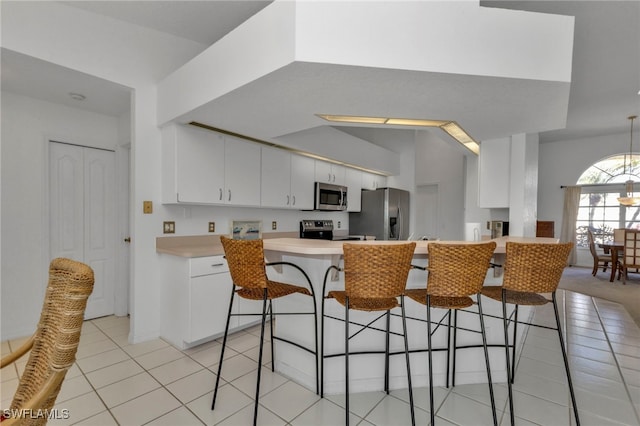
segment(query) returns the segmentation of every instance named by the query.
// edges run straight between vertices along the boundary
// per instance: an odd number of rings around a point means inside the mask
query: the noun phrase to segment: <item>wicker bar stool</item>
[[[324,359],[337,356],[345,356],[345,424],[349,425],[349,341],[365,329],[382,330],[386,335],[385,351],[371,351],[354,353],[351,355],[379,353],[385,354],[385,391],[389,393],[389,376],[390,334],[401,335],[390,331],[390,311],[397,307],[401,307],[401,313],[404,343],[412,424],[415,425],[415,420],[405,313],[404,293],[416,243],[385,245],[365,245],[344,243],[343,247],[344,261],[344,290],[330,291],[322,300],[322,333],[321,340],[322,364],[321,397],[324,393]],[[345,346],[344,353],[324,355],[324,317],[344,322],[345,330]],[[373,312],[384,312],[367,324],[361,324],[349,321],[349,310]],[[325,315],[325,300],[333,299],[344,307],[344,319]],[[327,279],[333,270],[340,270],[336,266],[332,266],[326,271],[322,293],[325,294]],[[384,330],[372,325],[383,318],[385,322]],[[358,331],[351,333],[349,328],[357,324]]]
[[[486,286],[481,290],[483,295],[502,303],[506,360],[509,403],[511,424],[515,423],[512,388],[515,376],[515,343],[518,320],[517,314],[519,305],[532,306],[544,305],[551,302],[554,308],[556,328],[560,342],[576,424],[580,424],[579,418],[559,316],[556,299],[556,291],[573,245],[571,242],[562,244],[524,243],[506,242],[506,259],[502,286]],[[513,323],[513,341],[510,345],[508,329],[510,323]],[[507,316],[506,303],[515,305],[512,315]],[[523,324],[545,328],[550,327],[529,323],[519,322]],[[550,300],[543,296],[544,293],[551,293],[552,299]],[[509,352],[509,347],[513,348],[512,359]]]
[[[446,309],[447,325],[447,387],[449,375],[450,319],[452,310],[454,314],[454,359],[453,382],[455,386],[455,355],[457,331],[457,311],[471,307],[474,303],[470,296],[476,295],[478,308],[480,331],[482,338],[493,419],[495,425],[497,425],[497,419],[485,328],[482,312],[480,293],[490,265],[490,261],[496,246],[495,242],[475,244],[456,244],[430,243],[428,247],[428,255],[429,259],[427,284],[426,288],[405,290],[406,296],[426,306],[427,318],[427,330],[430,410],[431,416],[431,426],[435,421],[433,381],[432,352],[436,349],[432,348],[432,334],[438,329],[432,330],[431,308]]]
[[[215,408],[231,317],[239,315],[261,315],[261,328],[253,424],[256,426],[259,403],[259,398],[265,327],[267,314],[271,320],[272,371],[274,371],[273,344],[274,340],[285,342],[314,355],[316,370],[316,393],[319,393],[319,381],[317,323],[317,311],[314,291],[310,279],[304,270],[295,264],[288,262],[265,262],[263,240],[235,240],[221,236],[222,243],[233,283],[229,307],[212,404],[212,410]],[[314,336],[315,348],[311,349],[292,341],[274,335],[273,331],[274,327],[273,316],[279,314],[272,309],[272,300],[297,293],[311,297],[313,305],[313,311],[280,313],[288,315],[312,315],[314,320]],[[298,270],[304,278],[308,287],[293,285],[269,280],[266,273],[266,266],[284,265],[292,267]],[[250,314],[234,314],[232,311],[235,294],[245,299],[262,301],[262,309],[260,313]]]
[[[54,405],[67,372],[73,366],[79,343],[87,300],[93,290],[94,282],[94,272],[88,265],[67,258],[57,258],[50,261],[49,280],[39,322],[35,332],[23,345],[1,359],[0,367],[3,368],[15,362],[29,351],[29,356],[12,401],[7,416],[2,423],[6,425],[45,425],[49,417],[43,415],[38,416],[34,414],[52,409]]]

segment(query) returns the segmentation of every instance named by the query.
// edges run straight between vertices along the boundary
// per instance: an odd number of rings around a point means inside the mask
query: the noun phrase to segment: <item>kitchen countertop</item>
[[[375,244],[393,244],[406,243],[406,241],[333,241],[295,238],[287,236],[287,232],[281,237],[274,235],[270,238],[264,238],[264,250],[305,255],[342,255],[342,244],[347,243],[370,245]],[[189,258],[211,256],[224,254],[218,235],[204,236],[166,237],[157,238],[156,252]],[[558,243],[558,239],[554,238],[526,237],[511,237],[507,236],[494,239],[497,244],[495,254],[505,254],[506,241],[519,242],[529,242]],[[422,241],[416,241],[415,255],[424,255],[428,254],[428,245],[435,242],[442,243],[462,243],[469,244],[475,242],[469,241]]]

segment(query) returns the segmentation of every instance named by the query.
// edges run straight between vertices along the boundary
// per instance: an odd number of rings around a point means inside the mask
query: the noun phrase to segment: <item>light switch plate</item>
[[[215,222],[209,222],[208,225],[208,232],[215,232]]]
[[[153,205],[152,201],[143,201],[143,214],[152,214],[153,210]]]
[[[277,223],[276,221],[272,221],[272,230],[276,230],[277,228]]]

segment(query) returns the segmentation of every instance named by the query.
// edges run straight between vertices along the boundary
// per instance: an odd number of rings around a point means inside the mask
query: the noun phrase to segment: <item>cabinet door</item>
[[[262,147],[261,196],[261,206],[266,207],[288,208],[292,206],[293,202],[290,190],[291,184],[291,159],[292,155],[288,152],[283,150],[266,147]]]
[[[317,182],[328,183],[332,183],[332,176],[331,163],[323,161],[315,160],[315,179]]]
[[[331,167],[331,171],[332,181],[331,183],[338,185],[345,185],[346,181],[346,170],[347,168],[341,165],[336,164],[332,164]]]
[[[345,181],[345,167],[340,165],[331,163],[324,161],[316,160],[315,165],[315,177],[316,181],[320,182],[333,184],[340,185],[344,185]]]
[[[224,194],[225,202],[227,204],[247,206],[259,206],[260,202],[261,154],[260,145],[253,143],[245,142],[238,138],[227,136],[225,138],[225,184],[226,190]]]
[[[361,202],[362,180],[362,172],[358,170],[350,168],[347,168],[345,172],[345,184],[347,187],[347,211],[352,212],[357,212],[361,211]]]
[[[291,207],[296,209],[305,210],[309,210],[314,208],[314,187],[315,177],[314,166],[315,160],[311,158],[297,155],[291,155]]]
[[[176,126],[176,165],[177,201],[191,203],[219,203],[224,185],[225,167],[224,163],[225,147],[222,135],[207,131],[189,128],[182,126]]]
[[[229,273],[220,273],[218,274],[206,275],[190,278],[190,308],[188,313],[189,321],[187,343],[193,342],[224,333],[232,287],[231,281]],[[237,328],[237,317],[233,317],[229,328]]]
[[[377,175],[372,173],[362,172],[362,189],[370,190],[374,190],[380,188],[386,187],[386,176]]]

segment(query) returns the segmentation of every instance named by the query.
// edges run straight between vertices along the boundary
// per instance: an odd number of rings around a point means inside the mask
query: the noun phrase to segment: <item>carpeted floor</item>
[[[560,288],[615,302],[622,304],[638,325],[640,326],[640,274],[629,274],[629,278],[624,286],[621,281],[609,282],[610,274],[610,269],[603,273],[601,268],[595,277],[591,275],[591,268],[579,267],[567,267],[564,272],[559,287]]]

